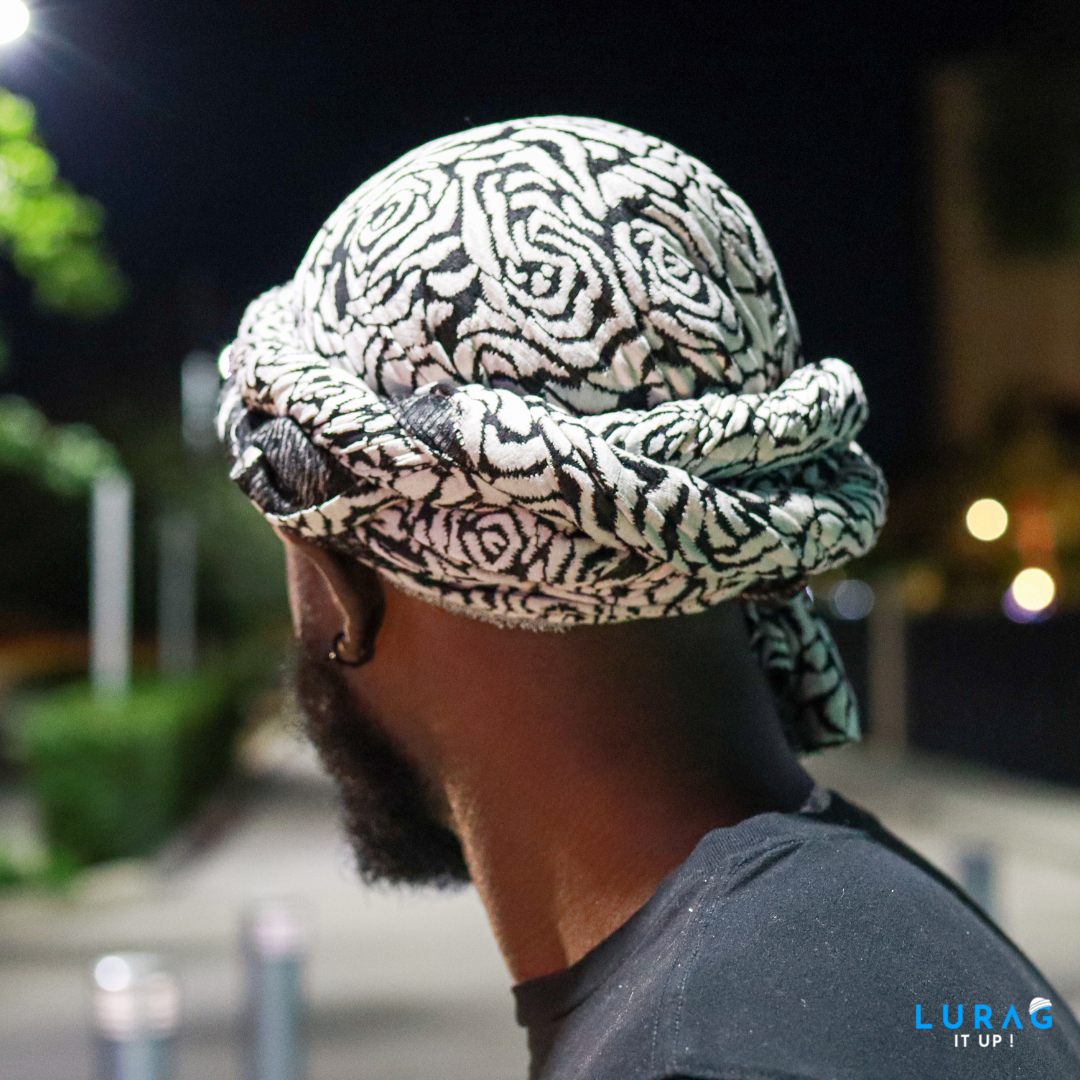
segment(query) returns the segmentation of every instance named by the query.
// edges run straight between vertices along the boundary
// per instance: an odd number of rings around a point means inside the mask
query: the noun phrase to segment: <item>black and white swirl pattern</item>
[[[871,547],[884,520],[885,490],[881,473],[852,440],[866,421],[866,402],[854,371],[837,359],[803,366],[796,323],[770,248],[749,209],[706,166],[658,139],[596,120],[553,117],[490,125],[422,146],[365,183],[335,212],[316,238],[294,280],[253,302],[223,363],[229,383],[221,411],[221,433],[240,456],[237,425],[247,409],[291,418],[355,477],[355,486],[325,502],[270,519],[366,559],[402,588],[453,609],[510,624],[572,625],[691,613],[735,596],[790,595],[805,576],[840,564]],[[806,749],[858,737],[854,702],[827,630],[798,595],[782,605],[746,601],[753,640],[778,694],[792,743]]]

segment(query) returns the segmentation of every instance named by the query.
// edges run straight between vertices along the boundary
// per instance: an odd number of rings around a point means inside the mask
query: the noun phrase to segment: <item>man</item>
[[[362,875],[404,883],[475,882],[512,975],[536,1079],[1058,1077],[1080,1075],[1080,1030],[1043,978],[959,891],[852,805],[815,787],[795,755],[859,737],[854,701],[826,627],[814,614],[804,578],[869,550],[885,517],[882,475],[852,440],[867,418],[855,373],[837,359],[805,364],[794,316],[771,252],[751,212],[706,166],[661,141],[602,121],[557,117],[492,125],[422,146],[367,182],[327,221],[293,281],[254,302],[222,363],[227,381],[220,422],[238,481],[285,540],[292,611],[303,654],[298,680],[312,735],[339,784]]]

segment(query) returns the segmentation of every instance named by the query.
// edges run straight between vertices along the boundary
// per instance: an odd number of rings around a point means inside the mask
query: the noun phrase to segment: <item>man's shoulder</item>
[[[1018,950],[957,890],[864,814],[839,800],[828,815],[765,814],[707,835],[643,910],[598,952],[589,973],[575,973],[575,990],[562,1016],[536,1038],[547,1066],[538,1076],[670,1080],[885,1080],[917,1076],[1070,1078],[1080,1075],[1080,1033],[1067,1008]],[[1028,1005],[1037,996],[1053,1001],[1054,1027],[1045,1030],[1032,1024]],[[974,1032],[974,1004],[991,1008],[990,1027]],[[965,1004],[963,1028],[946,1027],[941,1010],[955,1024],[958,1004]],[[980,1054],[978,1035],[989,1035],[991,1046]]]
[[[1000,1032],[1010,1004],[1027,1020],[1031,998],[1054,993],[1023,955],[959,892],[865,815],[841,802],[851,815],[762,815],[736,848],[730,835],[709,834],[677,876],[680,884],[671,898],[686,908],[680,947],[668,953],[675,961],[658,1007],[656,1053],[668,1076],[722,1077],[845,1076],[939,1075],[961,1063],[937,1059],[953,1046],[953,1030],[942,1025],[942,1004],[968,1002],[967,1034],[972,1035],[973,1004],[993,1002],[994,1032]],[[1078,1065],[1075,1024],[1063,1003],[1052,1057]],[[1024,1026],[1025,1056],[1052,1050],[1028,1022]],[[972,1075],[996,1076],[996,1064],[982,1061]],[[1047,1076],[1073,1075],[1068,1066]],[[933,1028],[916,1028],[916,1007],[921,1022]]]
[[[760,1012],[765,1002],[773,1013],[784,1003],[812,1013],[817,1006],[832,1009],[836,1002],[878,1001],[895,996],[898,981],[927,982],[946,970],[1004,968],[1010,974],[1029,973],[1030,966],[993,925],[956,891],[924,869],[859,828],[807,816],[762,814],[737,848],[720,832],[708,835],[679,872],[668,903],[683,907],[685,922],[679,930],[679,1000],[707,1000],[722,1009],[727,1023]]]

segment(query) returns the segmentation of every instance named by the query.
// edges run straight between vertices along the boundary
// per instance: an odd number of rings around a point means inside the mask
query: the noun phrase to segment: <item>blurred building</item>
[[[1080,700],[1076,695],[1075,658],[1080,652],[1080,64],[1068,51],[1017,47],[1015,53],[978,56],[935,73],[928,85],[929,228],[936,357],[932,431],[919,467],[894,485],[888,526],[878,550],[877,606],[868,620],[838,628],[837,639],[868,707],[872,735],[883,741],[1059,783],[1080,785]],[[981,532],[968,517],[977,503],[993,504],[1002,519],[1000,528]],[[1024,574],[1050,584],[1043,598],[1018,602],[1016,589]],[[887,618],[886,596],[899,601],[899,631]]]
[[[995,412],[1008,404],[1080,411],[1080,211],[1080,112],[1080,88],[1071,72],[985,63],[943,71],[931,83],[932,198],[939,365],[938,431],[946,444],[971,447],[990,434]]]

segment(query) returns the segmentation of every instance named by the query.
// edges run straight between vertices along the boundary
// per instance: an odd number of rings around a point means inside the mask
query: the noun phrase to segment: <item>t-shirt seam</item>
[[[703,911],[694,931],[695,937],[692,951],[687,959],[677,993],[672,1038],[677,1040],[681,1025],[681,1020],[686,998],[686,986],[700,951],[705,926],[712,923]],[[663,1010],[661,1005],[654,1016],[653,1027],[653,1042],[651,1056],[653,1061],[658,1064],[658,1051],[659,1029]],[[661,995],[661,1004],[665,995]],[[665,1058],[671,1056],[665,1053]],[[670,1068],[669,1063],[664,1068]],[[675,978],[673,973],[671,981]]]
[[[701,950],[705,928],[712,923],[711,915],[707,915],[703,912],[698,924],[697,938],[692,956],[685,969],[679,988],[676,1017],[673,1034],[676,1040],[681,1030],[681,1023],[685,1006],[687,993],[687,985]]]
[[[806,843],[806,838],[792,838],[770,842],[767,846],[761,847],[740,857],[737,861],[731,861],[725,871],[727,875],[732,875],[749,864],[769,854],[782,853],[786,850],[794,851]]]
[[[695,939],[692,950],[688,956],[681,974],[681,980],[675,995],[673,1023],[668,1046],[676,1046],[686,1002],[688,982],[695,968],[707,927],[713,924],[713,905],[707,909],[702,910],[694,928]],[[803,840],[794,838],[774,841],[764,845],[736,860],[729,860],[729,865],[718,875],[723,879],[735,875],[739,869],[769,855],[783,855],[798,850],[803,844]],[[653,1019],[653,1032],[651,1052],[651,1059],[669,1075],[677,1066],[670,1049],[664,1056],[662,1066],[658,1056],[659,1031],[663,1010],[662,1004]],[[662,1003],[665,995],[660,995]]]

